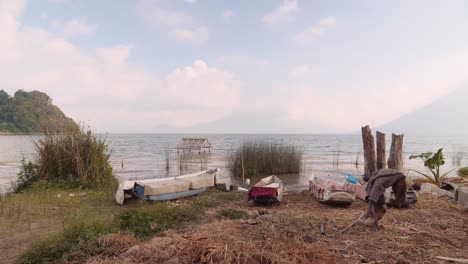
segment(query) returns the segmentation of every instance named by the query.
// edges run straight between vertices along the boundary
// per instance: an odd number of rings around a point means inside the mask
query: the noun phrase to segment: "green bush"
[[[90,131],[83,128],[77,129],[74,127],[70,127],[59,132],[48,132],[35,143],[37,154],[35,165],[37,168],[37,180],[61,182],[73,188],[77,187],[106,189],[114,191],[118,184],[110,164],[110,156],[107,144],[104,139],[99,139]]]
[[[115,231],[111,226],[100,223],[96,223],[91,225],[78,224],[65,229],[63,232],[55,236],[37,243],[31,247],[23,254],[18,258],[16,262],[21,264],[48,263],[66,262],[68,261],[77,263],[82,262],[90,255],[94,254],[99,249],[97,241],[99,237],[112,232]],[[80,253],[78,254],[70,254],[75,251]]]
[[[23,158],[21,162],[20,171],[17,175],[18,177],[17,181],[13,183],[13,190],[16,192],[20,192],[28,188],[33,183],[37,181],[38,180],[37,169],[37,165],[34,163],[30,161],[26,162],[24,158]]]
[[[155,204],[149,207],[129,209],[118,216],[118,225],[121,230],[129,231],[134,233],[136,237],[143,240],[148,239],[157,234],[159,234],[169,229],[181,226],[186,223],[200,219],[203,212],[201,208],[195,206],[187,207],[179,207],[171,206],[165,203],[158,204]]]
[[[463,167],[461,169],[460,167],[457,171],[457,174],[460,176],[468,176],[468,167]]]
[[[269,143],[270,142],[244,142],[231,156],[229,162],[229,166],[233,174],[237,176],[245,176],[268,175],[274,174],[297,173],[301,172],[302,162],[302,158],[303,152],[297,147],[293,145]]]
[[[441,148],[435,153],[430,152],[424,153],[417,155],[411,155],[408,159],[419,159],[423,160],[425,166],[431,173],[431,175],[418,171],[411,169],[409,170],[415,172],[425,177],[432,183],[438,186],[440,186],[449,173],[453,171],[452,170],[443,174],[440,171],[440,167],[445,164],[445,159],[443,155],[443,148]]]
[[[217,212],[217,215],[219,219],[241,219],[246,218],[250,215],[247,212],[233,209],[222,209]]]

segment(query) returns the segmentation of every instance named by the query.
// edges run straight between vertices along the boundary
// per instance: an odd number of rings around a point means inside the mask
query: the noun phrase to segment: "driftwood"
[[[390,150],[389,157],[387,162],[388,164],[388,168],[394,169],[399,171],[402,172],[403,170],[403,143],[404,135],[402,134],[400,135],[392,134],[392,142]]]
[[[376,170],[376,158],[375,147],[374,138],[371,131],[370,127],[368,125],[366,126],[361,128],[362,134],[363,146],[364,150],[365,168],[364,179],[367,180]]]
[[[385,138],[385,134],[378,131],[376,132],[377,150],[377,160],[376,162],[377,170],[386,168],[387,167],[386,162],[386,149]]]

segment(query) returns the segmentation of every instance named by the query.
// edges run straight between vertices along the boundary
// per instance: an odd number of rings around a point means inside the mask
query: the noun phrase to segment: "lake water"
[[[303,161],[303,172],[297,175],[286,175],[282,176],[290,188],[305,186],[308,178],[313,174],[318,175],[329,175],[347,171],[354,174],[361,175],[363,171],[362,139],[360,134],[352,135],[285,135],[209,134],[205,135],[159,134],[108,134],[99,136],[106,138],[110,148],[112,164],[117,177],[122,180],[127,179],[140,179],[157,178],[184,174],[212,168],[220,168],[222,177],[231,178],[226,161],[229,154],[244,141],[258,140],[271,142],[293,144],[301,148],[304,152]],[[443,146],[446,159],[445,171],[467,165],[467,156],[463,154],[468,148],[468,139],[460,136],[417,136],[405,135],[404,148],[405,168],[424,170],[421,160],[408,160],[409,155],[430,151],[434,151]],[[19,169],[20,162],[24,156],[26,160],[34,158],[34,141],[38,136],[0,136],[0,191],[4,191],[9,189],[11,181],[15,179]],[[189,158],[181,159],[174,147],[183,136],[207,137],[213,146],[212,152],[202,153],[190,153]],[[390,148],[391,137],[387,134],[387,155]],[[239,179],[233,179],[235,183]]]

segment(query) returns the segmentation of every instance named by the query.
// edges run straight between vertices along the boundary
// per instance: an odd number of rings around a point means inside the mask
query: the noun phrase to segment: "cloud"
[[[87,22],[86,18],[81,18],[77,19],[73,19],[68,21],[64,23],[63,28],[63,34],[68,37],[72,37],[94,33],[98,29],[98,25],[92,25]]]
[[[324,34],[324,32],[330,28],[332,26],[336,24],[336,18],[331,16],[330,17],[322,18],[318,23],[307,28],[303,31],[298,33],[294,36],[294,40],[297,42],[302,43],[308,43],[314,40],[318,37]]]
[[[123,64],[129,57],[131,53],[132,46],[128,45],[117,45],[117,46],[105,48],[99,48],[98,50],[98,54],[100,58],[109,63],[118,65],[119,64]]]
[[[184,0],[184,2],[191,4],[193,4],[197,3],[197,0]]]
[[[199,44],[208,40],[209,36],[209,31],[208,27],[199,22],[190,15],[178,10],[173,9],[166,5],[164,1],[158,0],[154,1],[146,0],[138,0],[136,6],[137,13],[142,16],[144,20],[150,24],[154,28],[162,33],[166,33],[167,35],[175,38],[180,41],[186,41],[193,44]]]
[[[294,17],[293,15],[299,11],[299,9],[298,4],[296,0],[284,0],[282,4],[280,6],[264,15],[261,18],[261,22],[265,24],[272,25],[284,22],[288,22],[292,20]]]
[[[226,56],[221,56],[217,59],[221,64],[232,65],[230,66],[248,67],[252,67],[257,68],[267,66],[271,64],[268,60],[256,58],[251,56],[245,55],[224,55]]]
[[[291,77],[296,77],[310,72],[313,70],[307,65],[301,65],[296,67],[295,67],[291,69],[289,73]]]
[[[189,42],[195,44],[199,44],[203,43],[207,41],[209,37],[209,32],[207,27],[202,26],[194,29],[176,29],[170,33],[170,34],[174,37],[179,41],[185,42]]]
[[[383,73],[376,78],[370,78],[368,72],[356,72],[357,78],[365,80],[362,84],[350,81],[343,82],[343,88],[331,92],[310,82],[300,84],[294,87],[288,87],[289,91],[287,102],[288,119],[303,125],[306,131],[314,131],[310,124],[319,123],[329,128],[328,132],[341,133],[354,131],[360,125],[369,124],[376,126],[384,124],[400,116],[418,109],[449,93],[459,87],[468,83],[468,78],[465,73],[468,68],[468,52],[463,52],[442,59],[430,60],[411,65],[406,65],[399,68],[397,75]]]
[[[225,9],[222,14],[223,18],[226,23],[230,23],[232,18],[234,14],[232,10],[229,9]]]
[[[0,72],[9,72],[0,79],[0,87],[4,87],[10,94],[18,89],[32,90],[36,89],[48,93],[57,105],[63,109],[66,114],[78,120],[85,121],[92,120],[92,124],[100,131],[125,132],[157,131],[157,126],[184,127],[214,121],[227,115],[239,104],[239,95],[242,84],[234,74],[211,66],[202,60],[197,60],[193,64],[175,69],[169,75],[161,76],[141,65],[135,65],[128,62],[132,49],[131,45],[119,45],[98,48],[94,53],[80,48],[58,34],[41,28],[22,25],[18,19],[22,9],[22,5],[13,5],[10,0],[4,1],[0,0],[0,57]]]

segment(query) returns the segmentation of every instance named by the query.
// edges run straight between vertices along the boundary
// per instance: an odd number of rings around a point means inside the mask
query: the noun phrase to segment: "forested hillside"
[[[42,133],[47,130],[52,131],[56,131],[63,127],[78,126],[72,119],[67,117],[58,107],[52,104],[52,100],[47,94],[37,91],[25,92],[27,91],[19,90],[12,97],[3,90],[0,90],[0,133]]]

